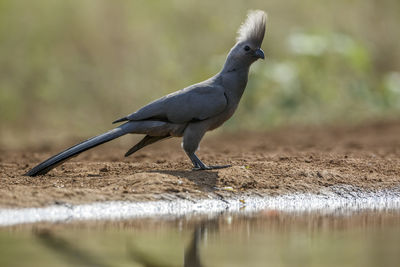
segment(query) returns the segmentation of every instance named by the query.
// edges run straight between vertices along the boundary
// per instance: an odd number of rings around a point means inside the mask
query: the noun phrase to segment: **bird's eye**
[[[249,51],[250,49],[250,47],[246,45],[244,48],[245,51]]]

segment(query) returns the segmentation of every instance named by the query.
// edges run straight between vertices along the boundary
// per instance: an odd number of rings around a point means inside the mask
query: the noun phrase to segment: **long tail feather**
[[[128,133],[123,127],[118,127],[114,129],[102,134],[95,137],[89,139],[71,147],[56,155],[51,157],[38,165],[29,171],[24,175],[28,176],[34,176],[46,174],[49,171],[72,157],[76,156],[80,153],[104,143],[112,140]]]
[[[56,155],[51,157],[38,165],[29,171],[24,175],[29,176],[34,176],[46,174],[49,171],[72,157],[76,156],[82,152],[119,137],[129,133],[144,134],[152,133],[153,134],[159,134],[163,136],[168,133],[170,129],[168,123],[160,121],[129,121],[107,132],[89,139],[71,147]],[[147,144],[155,143],[155,141],[152,142]]]

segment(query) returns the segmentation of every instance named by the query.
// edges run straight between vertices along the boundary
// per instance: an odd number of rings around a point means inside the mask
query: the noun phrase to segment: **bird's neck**
[[[232,103],[234,103],[238,104],[242,96],[247,84],[248,79],[249,67],[245,68],[241,67],[242,68],[231,69],[227,71],[221,71],[220,74],[222,79],[221,79],[224,87],[226,88],[226,92],[228,96]]]
[[[229,63],[226,62],[222,70],[221,69],[221,73],[239,72],[241,72],[239,73],[248,72],[249,68],[249,66],[244,66],[240,64],[236,64],[231,62]]]
[[[223,81],[224,87],[228,89],[228,93],[234,102],[238,103],[244,91],[247,84],[249,70],[252,62],[248,62],[235,56],[234,51],[237,45],[235,45],[231,50],[228,55],[224,65],[220,73]]]
[[[248,72],[249,68],[250,68],[250,64],[247,64],[247,62],[243,62],[232,57],[233,56],[228,55],[227,59],[221,71],[221,73],[238,72]]]

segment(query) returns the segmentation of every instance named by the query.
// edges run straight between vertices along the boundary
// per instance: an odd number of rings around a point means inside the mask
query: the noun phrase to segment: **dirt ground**
[[[44,176],[32,177],[22,176],[25,172],[48,157],[73,144],[69,143],[21,151],[0,150],[0,207],[26,207],[68,203],[82,203],[111,200],[152,200],[182,198],[188,199],[228,197],[237,194],[281,194],[297,192],[308,192],[312,193],[325,192],[339,185],[350,185],[366,191],[400,188],[400,121],[392,121],[365,124],[360,126],[345,127],[341,126],[319,127],[291,127],[263,133],[254,132],[206,136],[197,155],[209,165],[232,164],[230,168],[207,171],[191,171],[191,164],[181,149],[179,139],[164,141],[144,149],[127,158],[122,157],[129,148],[112,142],[84,153],[53,170]]]

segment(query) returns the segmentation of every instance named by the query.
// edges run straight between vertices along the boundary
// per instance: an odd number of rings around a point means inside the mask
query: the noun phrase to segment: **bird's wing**
[[[174,123],[183,123],[193,121],[204,120],[220,113],[227,107],[227,99],[225,95],[224,88],[221,86],[214,86],[197,84],[171,94],[156,100],[143,107],[137,111],[114,122],[118,122],[130,120],[139,120],[156,119],[168,121]]]

